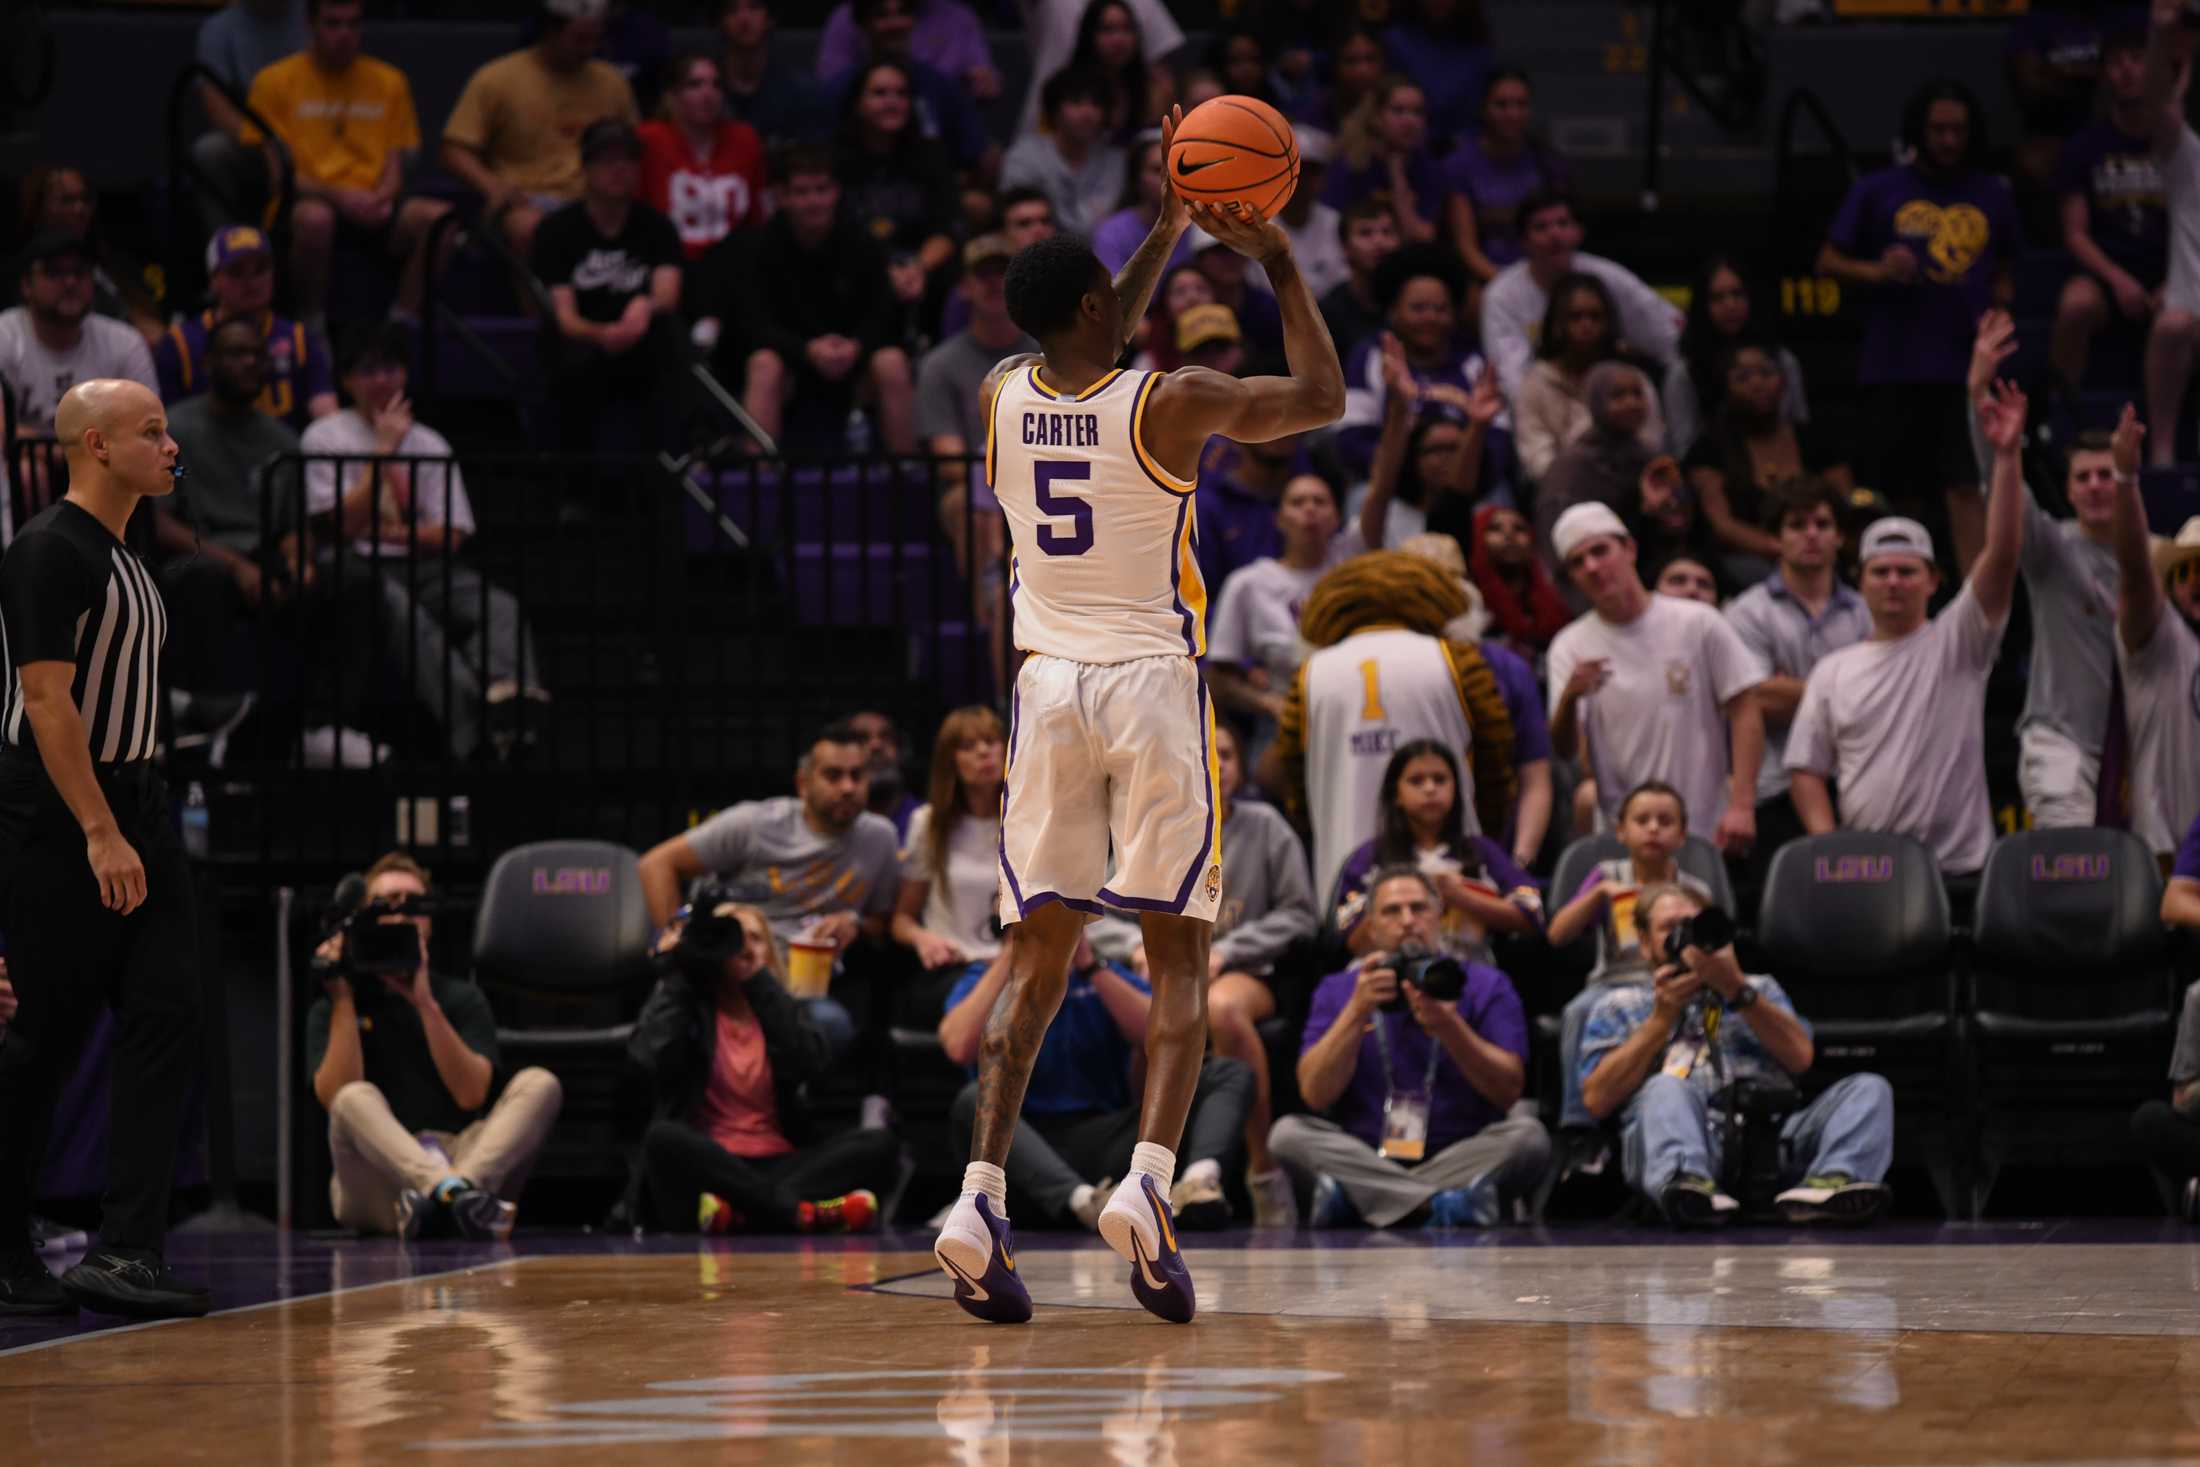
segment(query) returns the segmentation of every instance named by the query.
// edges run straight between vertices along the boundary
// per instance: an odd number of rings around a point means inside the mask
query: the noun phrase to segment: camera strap
[[[1388,1020],[1393,1016],[1377,1013],[1374,1027],[1387,1095],[1398,1094],[1391,1050]],[[1429,1040],[1430,1050],[1419,1094],[1426,1097],[1432,1093],[1434,1077],[1442,1047],[1431,1036]]]
[[[1431,1038],[1429,1057],[1420,1092],[1412,1094],[1399,1093],[1395,1080],[1386,1015],[1378,1014],[1375,1029],[1383,1068],[1386,1094],[1378,1156],[1401,1163],[1418,1163],[1426,1157],[1433,1084],[1439,1046]]]

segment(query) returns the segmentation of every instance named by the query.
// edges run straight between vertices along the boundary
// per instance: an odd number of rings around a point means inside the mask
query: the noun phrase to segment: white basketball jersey
[[[1460,766],[1460,799],[1465,831],[1479,834],[1469,757],[1471,734],[1460,683],[1448,650],[1440,638],[1398,628],[1362,632],[1312,654],[1302,667],[1308,809],[1314,834],[1314,874],[1320,901],[1330,899],[1338,873],[1355,849],[1378,833],[1383,773],[1397,748],[1425,737],[1439,740],[1452,751]]]
[[[987,475],[1009,525],[1012,542],[1010,577],[1015,645],[1023,651],[1107,665],[1147,657],[1204,655],[1207,594],[1195,555],[1194,483],[1174,477],[1146,452],[1140,437],[1142,415],[1159,373],[1117,370],[1074,397],[1050,390],[1035,363],[1003,379],[988,424]]]

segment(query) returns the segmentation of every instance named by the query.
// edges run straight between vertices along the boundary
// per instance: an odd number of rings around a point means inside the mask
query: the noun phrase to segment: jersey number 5
[[[1039,549],[1048,556],[1067,557],[1081,556],[1093,547],[1094,541],[1093,507],[1089,501],[1074,495],[1054,493],[1052,486],[1062,480],[1087,481],[1091,475],[1090,463],[1069,461],[1038,461],[1035,466],[1035,498],[1040,513],[1051,519],[1069,519],[1074,527],[1065,535],[1049,523],[1038,527],[1036,538]]]

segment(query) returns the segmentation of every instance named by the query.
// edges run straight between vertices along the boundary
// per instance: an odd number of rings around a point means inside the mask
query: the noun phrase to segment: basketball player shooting
[[[1043,350],[1004,359],[989,376],[988,477],[1010,525],[1015,644],[1027,654],[1013,693],[1001,844],[1000,911],[1011,928],[1009,979],[983,1034],[971,1163],[934,1251],[964,1310],[993,1323],[1027,1322],[1032,1302],[1014,1267],[1003,1169],[1037,1050],[1065,994],[1068,964],[1083,925],[1107,906],[1139,914],[1151,978],[1140,1136],[1129,1174],[1103,1208],[1099,1232],[1129,1264],[1132,1293],[1149,1312],[1189,1323],[1196,1303],[1167,1200],[1206,1042],[1210,938],[1223,887],[1212,713],[1198,669],[1208,596],[1194,553],[1194,474],[1210,435],[1257,443],[1326,426],[1342,414],[1346,385],[1335,349],[1284,233],[1266,218],[1289,196],[1275,187],[1278,155],[1297,165],[1284,124],[1277,153],[1244,192],[1254,203],[1185,203],[1176,172],[1207,188],[1189,131],[1158,220],[1113,281],[1085,241],[1056,235],[1016,254],[1005,278],[1009,315]],[[1162,374],[1117,368],[1165,263],[1190,222],[1264,267],[1281,308],[1289,376],[1239,379],[1196,366]],[[1180,108],[1162,126],[1165,159],[1185,121]]]

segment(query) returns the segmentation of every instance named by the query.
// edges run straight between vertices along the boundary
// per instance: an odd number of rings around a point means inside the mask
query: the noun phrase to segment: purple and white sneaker
[[[1174,1323],[1190,1323],[1196,1310],[1195,1288],[1177,1245],[1171,1208],[1150,1177],[1135,1172],[1118,1187],[1099,1217],[1099,1232],[1110,1247],[1131,1263],[1130,1282],[1135,1297],[1149,1312]]]
[[[991,1323],[1018,1324],[1030,1321],[1034,1309],[1028,1292],[1017,1274],[1009,1222],[994,1215],[988,1198],[982,1193],[965,1193],[950,1212],[933,1250],[938,1264],[956,1281],[955,1300],[967,1313]]]

